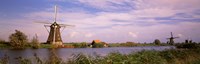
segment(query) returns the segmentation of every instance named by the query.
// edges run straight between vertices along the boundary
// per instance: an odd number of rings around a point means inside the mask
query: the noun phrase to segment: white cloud
[[[86,5],[90,5],[88,6],[93,7],[103,10],[107,10],[118,11],[122,10],[127,11],[128,14],[133,13],[132,14],[133,16],[138,17],[151,17],[149,18],[156,17],[165,17],[172,16],[178,13],[186,13],[188,14],[195,11],[195,10],[199,10],[200,2],[199,0],[161,0],[163,1],[159,0],[92,0],[94,1],[86,0],[79,0],[79,2],[84,4]],[[124,8],[128,8],[131,7],[131,9],[122,9]],[[195,15],[194,13],[193,15]],[[130,10],[130,13],[129,12]]]
[[[92,0],[94,1],[86,0],[79,0],[79,2],[86,4],[90,6],[92,6],[96,8],[102,8],[100,9],[109,8],[113,8],[113,6],[108,6],[111,4],[106,0]]]
[[[72,38],[76,36],[77,36],[78,32],[74,32],[76,31],[70,33],[70,35],[71,39]]]
[[[138,33],[130,32],[128,32],[129,35],[135,38],[139,37],[138,36]]]
[[[134,10],[130,12],[133,16],[140,17],[154,18],[155,17],[166,17],[171,16],[177,13],[176,12],[175,10],[174,10],[162,8],[146,8],[148,9]]]
[[[87,33],[86,32],[85,37],[89,38],[95,35],[91,33]]]
[[[116,10],[124,9],[127,10],[133,8],[131,7],[127,7],[126,3],[130,3],[129,2],[128,0],[92,0],[94,1],[88,0],[79,0],[79,2],[85,5],[96,8],[97,9],[105,10],[109,11]]]
[[[178,34],[178,37],[183,37],[183,34]]]

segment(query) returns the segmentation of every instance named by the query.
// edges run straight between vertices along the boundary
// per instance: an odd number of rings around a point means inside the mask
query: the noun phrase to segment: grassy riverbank
[[[39,56],[38,58],[37,54],[34,55],[34,58],[30,59],[22,58],[20,57],[16,59],[18,61],[15,63],[24,64],[43,64],[199,64],[200,62],[200,50],[199,48],[197,49],[182,49],[174,50],[156,51],[143,51],[135,53],[131,53],[126,55],[118,52],[109,53],[108,55],[104,56],[100,56],[98,55],[94,56],[90,56],[82,54],[81,53],[73,56],[74,57],[68,60],[62,60],[58,57],[57,56],[54,52],[51,53],[53,53],[50,57],[51,60],[41,60]],[[8,63],[9,61],[9,57],[5,55],[5,56],[1,58],[0,63],[1,64]],[[33,63],[34,62],[36,63]]]
[[[157,45],[153,43],[137,43],[131,42],[127,42],[125,43],[108,43],[108,47],[128,47],[143,46],[169,46],[169,44],[162,43],[159,45]],[[64,47],[62,48],[85,48],[90,47],[88,46],[92,43],[82,42],[75,42],[71,43],[64,43],[63,45]],[[0,45],[0,49],[2,49],[9,48],[7,49],[14,48],[8,44],[10,43],[8,42],[1,42]],[[54,47],[50,44],[39,44],[38,48],[51,48]],[[32,48],[32,44],[30,43],[28,43],[26,44],[24,49],[27,48]],[[100,45],[100,47],[103,47],[103,45]]]

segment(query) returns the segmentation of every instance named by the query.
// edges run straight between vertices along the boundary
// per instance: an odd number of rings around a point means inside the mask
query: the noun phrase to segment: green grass
[[[6,48],[10,48],[11,47],[6,44],[0,44],[0,49]]]
[[[52,48],[52,45],[48,44],[40,44],[40,48]]]
[[[169,44],[162,43],[159,45],[158,45],[151,43],[110,43],[109,46],[112,47],[129,47],[142,46],[169,46]]]
[[[125,43],[109,43],[108,46],[111,47],[129,47],[144,46],[171,46],[171,45],[164,43],[160,43],[162,44],[157,45],[153,43],[137,43],[131,42],[127,42]],[[91,43],[83,42],[77,42],[75,43],[64,43],[64,46],[67,46],[64,48],[86,48],[90,46],[87,46]],[[173,46],[176,46],[178,48],[199,48],[200,46],[200,44],[198,43],[177,43],[177,44]],[[0,49],[5,48],[13,48],[8,44],[6,44],[10,42],[8,42],[4,43],[0,43]],[[51,48],[54,47],[50,44],[40,44],[39,48]],[[31,43],[29,43],[24,47],[27,48],[32,48]]]

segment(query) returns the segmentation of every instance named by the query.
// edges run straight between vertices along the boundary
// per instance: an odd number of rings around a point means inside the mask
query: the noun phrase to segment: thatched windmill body
[[[61,32],[60,29],[63,28],[63,31],[65,27],[68,26],[72,26],[72,27],[75,25],[62,24],[58,24],[56,18],[57,20],[57,6],[55,6],[55,10],[54,23],[40,22],[38,23],[42,23],[46,25],[44,25],[47,30],[49,33],[48,39],[47,39],[46,43],[49,44],[60,45],[64,44],[63,43],[61,36]],[[46,28],[50,27],[50,31]]]
[[[168,44],[173,45],[174,43],[174,39],[178,38],[180,37],[174,37],[172,31],[171,33],[171,37],[166,39],[169,39]]]

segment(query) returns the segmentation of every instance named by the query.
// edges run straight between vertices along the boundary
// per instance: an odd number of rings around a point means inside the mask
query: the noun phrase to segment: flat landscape
[[[0,64],[200,64],[200,29],[199,31],[200,23],[200,0],[132,0],[12,0],[1,0],[0,3]]]

